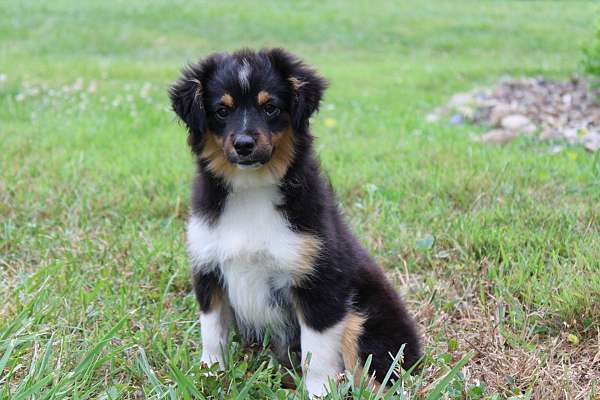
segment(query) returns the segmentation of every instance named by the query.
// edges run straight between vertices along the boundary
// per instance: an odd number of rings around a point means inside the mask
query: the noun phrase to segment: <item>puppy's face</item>
[[[281,76],[266,65],[243,59],[239,60],[231,59],[222,66],[206,84],[204,100],[208,129],[206,133],[214,137],[204,139],[220,147],[228,162],[239,168],[258,168],[271,160],[274,150],[287,135],[291,135],[290,98],[290,87]]]
[[[308,119],[317,110],[326,82],[295,57],[280,49],[257,51],[244,50],[231,54],[214,54],[184,70],[182,76],[171,88],[170,94],[174,111],[187,125],[189,134],[188,141],[194,153],[200,157],[206,167],[216,175],[228,178],[241,169],[267,171],[281,178],[293,160],[296,143],[308,134]]]

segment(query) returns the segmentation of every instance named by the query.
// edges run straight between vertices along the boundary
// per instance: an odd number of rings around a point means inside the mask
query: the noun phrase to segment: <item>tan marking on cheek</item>
[[[257,97],[257,101],[258,105],[263,105],[268,101],[270,96],[268,92],[264,90],[262,90],[258,93]]]
[[[273,153],[269,162],[265,164],[265,166],[269,172],[279,179],[283,178],[285,175],[294,158],[294,138],[291,128],[288,128],[281,132],[277,132],[272,134]]]
[[[303,86],[307,84],[307,82],[303,81],[298,78],[294,77],[289,77],[288,80],[292,86],[293,89],[296,90],[300,89]]]
[[[211,132],[207,132],[204,139],[202,151],[200,157],[208,162],[208,169],[216,175],[220,177],[229,177],[236,173],[236,167],[232,165],[227,158],[225,152],[227,147],[231,145],[229,137],[224,143],[224,139]]]
[[[268,150],[270,151],[269,147],[272,146],[271,141],[267,133],[261,130],[257,131],[256,139],[256,143],[257,149]]]
[[[234,105],[234,101],[231,95],[227,93],[225,93],[221,98],[221,102],[228,107],[233,107]]]

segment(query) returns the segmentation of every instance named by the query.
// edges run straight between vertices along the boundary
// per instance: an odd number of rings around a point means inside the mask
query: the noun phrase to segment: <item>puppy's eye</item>
[[[278,115],[280,111],[280,109],[272,104],[270,103],[269,103],[264,106],[264,110],[265,114],[269,117],[274,117]]]
[[[223,107],[216,109],[216,116],[220,119],[224,119],[229,115],[229,111],[227,108]]]

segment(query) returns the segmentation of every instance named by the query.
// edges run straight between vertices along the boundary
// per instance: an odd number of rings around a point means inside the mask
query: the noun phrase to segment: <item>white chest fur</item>
[[[275,206],[281,202],[280,194],[276,185],[230,193],[222,213],[216,222],[211,225],[203,217],[194,215],[190,219],[188,225],[188,249],[194,269],[220,268],[222,274],[226,291],[237,318],[247,326],[259,329],[269,325],[274,327],[285,322],[285,313],[273,298],[273,293],[279,290],[288,288],[302,271],[307,255],[307,239],[311,236],[291,230],[288,222]]]

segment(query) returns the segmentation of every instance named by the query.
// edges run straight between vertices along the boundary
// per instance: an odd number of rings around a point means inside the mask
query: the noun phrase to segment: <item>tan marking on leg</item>
[[[221,98],[221,102],[228,107],[233,107],[234,105],[234,101],[232,97],[229,93],[225,93]]]
[[[210,306],[208,310],[200,312],[200,327],[202,342],[202,354],[200,362],[209,365],[218,362],[220,370],[224,369],[224,362],[222,352],[227,343],[228,333],[233,324],[233,313],[227,297],[220,288],[214,292],[212,297]]]
[[[364,330],[364,324],[367,318],[363,315],[352,311],[346,318],[346,322],[342,338],[342,355],[344,367],[347,371],[354,372],[354,383],[358,388],[364,371],[362,363],[359,356],[359,339]],[[378,391],[382,385],[375,380],[375,372],[373,372],[367,382],[367,389]],[[384,389],[384,393],[388,392]]]
[[[342,337],[342,355],[345,369],[349,371],[353,371],[359,361],[358,350],[359,352],[359,344],[358,342],[360,337],[363,332],[363,328],[366,318],[359,313],[352,312],[346,317],[346,321]]]
[[[220,313],[220,320],[224,325],[231,324],[231,306],[227,295],[224,290],[221,286],[216,286],[213,290],[212,296],[210,302],[208,310],[204,311],[204,312],[208,313],[217,309],[218,309]]]
[[[306,233],[301,233],[302,241],[301,246],[299,251],[300,255],[299,260],[295,266],[293,273],[295,283],[299,284],[306,279],[309,279],[314,270],[314,262],[321,247],[321,241],[316,236]]]
[[[257,98],[258,105],[262,105],[266,103],[269,99],[270,95],[269,94],[266,90],[262,90],[258,93]]]
[[[232,308],[228,298],[222,288],[219,288],[219,293],[217,299],[220,305],[220,317],[221,323],[225,326],[231,326],[233,323],[233,317]]]
[[[298,78],[294,77],[289,77],[288,80],[291,84],[293,89],[296,90],[300,89],[303,86],[307,84],[307,82],[303,81]]]
[[[210,301],[209,307],[210,308],[206,311],[209,312],[217,308],[223,304],[225,299],[225,297],[223,291],[220,287],[218,287],[213,290],[213,294]]]

